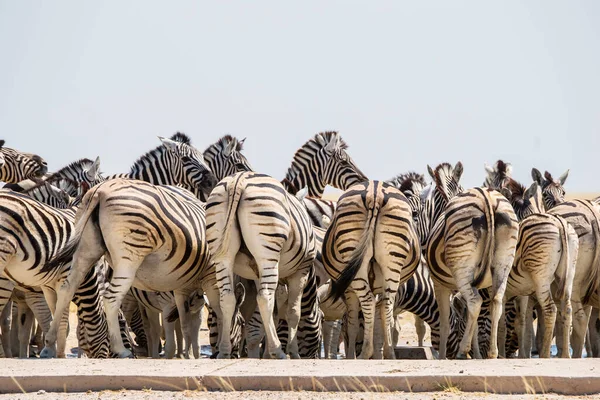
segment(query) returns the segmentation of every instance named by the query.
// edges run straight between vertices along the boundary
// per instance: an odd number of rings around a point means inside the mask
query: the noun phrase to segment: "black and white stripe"
[[[47,164],[45,160],[39,156],[34,154],[22,152],[8,147],[4,147],[5,141],[0,139],[0,182],[10,183],[15,184],[27,179],[34,179],[43,177],[47,171]]]

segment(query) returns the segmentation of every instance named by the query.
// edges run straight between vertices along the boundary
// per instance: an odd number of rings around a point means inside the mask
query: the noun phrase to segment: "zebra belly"
[[[20,263],[12,263],[6,266],[4,273],[7,278],[16,283],[26,287],[37,286],[41,286],[46,284],[56,275],[52,274],[48,276],[44,274],[37,275],[38,271],[38,267],[29,271],[30,265],[25,265],[19,262]]]
[[[189,265],[183,265],[176,271],[174,271],[175,266],[165,263],[156,257],[149,256],[137,270],[133,286],[139,289],[151,291],[156,291],[163,292],[175,290],[191,285],[197,282],[202,268],[199,268],[192,274],[182,277],[182,274],[189,269]]]

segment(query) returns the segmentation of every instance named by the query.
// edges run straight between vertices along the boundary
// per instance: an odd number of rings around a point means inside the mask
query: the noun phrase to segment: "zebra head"
[[[70,196],[74,198],[81,197],[90,188],[104,181],[100,168],[100,159],[98,156],[94,161],[84,158],[73,162],[62,168],[48,177],[46,181],[56,186],[60,187]]]
[[[385,182],[395,187],[404,194],[408,201],[412,211],[412,222],[422,244],[427,239],[426,235],[428,231],[425,226],[419,223],[423,221],[418,218],[424,203],[422,197],[426,198],[430,193],[426,191],[427,187],[430,191],[431,186],[426,187],[426,183],[423,175],[415,172],[409,172],[405,174],[400,174]]]
[[[27,179],[41,178],[46,174],[48,169],[46,161],[38,155],[29,153],[21,152],[10,148],[4,147],[5,140],[0,140],[0,181],[8,183],[17,183]]]
[[[565,201],[565,191],[563,187],[569,173],[569,169],[556,180],[552,176],[547,170],[542,178],[541,172],[538,169],[532,168],[532,179],[540,185],[546,210],[548,210]]]
[[[541,213],[545,213],[545,209],[540,188],[537,182],[534,181],[531,186],[527,188],[516,181],[510,178],[506,187],[501,190],[502,194],[509,200],[519,221],[532,214]]]
[[[39,201],[51,206],[51,207],[64,209],[69,207],[71,201],[71,197],[63,188],[68,187],[68,183],[63,180],[60,181],[58,185],[51,184],[47,181],[39,180],[37,185],[28,189],[23,191],[23,193]]]
[[[208,147],[203,154],[204,159],[215,176],[219,181],[226,177],[234,174],[238,172],[249,171],[253,171],[252,167],[244,155],[241,153],[245,139],[240,140],[230,135],[225,135],[215,143]]]
[[[430,186],[424,189],[420,194],[420,209],[414,220],[415,226],[424,246],[431,230],[438,219],[444,211],[450,199],[460,193],[464,190],[459,182],[463,172],[463,167],[460,161],[453,167],[448,163],[439,164],[434,170],[428,165],[428,172],[433,180],[435,187]]]
[[[366,176],[359,169],[346,151],[348,146],[336,131],[318,133],[302,146],[295,154],[290,168],[289,168],[283,183],[287,191],[295,195],[295,190],[308,186],[308,195],[312,197],[321,197],[327,184],[342,190],[346,190],[353,185],[367,180]]]
[[[486,163],[484,166],[487,175],[484,182],[482,186],[485,187],[497,190],[499,190],[507,185],[511,177],[513,168],[510,163],[506,163],[501,160],[498,160],[493,167],[490,166]]]
[[[170,172],[174,175],[175,184],[180,184],[192,192],[203,201],[207,199],[210,193],[218,181],[207,164],[201,152],[191,145],[186,136],[187,141],[180,141],[175,135],[170,139],[159,137],[168,154],[169,162],[163,160],[164,163],[171,166]]]

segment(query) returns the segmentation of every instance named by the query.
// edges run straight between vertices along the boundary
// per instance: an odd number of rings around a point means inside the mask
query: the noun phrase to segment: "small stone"
[[[464,372],[464,370],[460,370],[459,373],[459,374],[463,374]]]
[[[46,393],[46,391],[44,390],[40,390],[36,393],[39,395],[47,394]]]

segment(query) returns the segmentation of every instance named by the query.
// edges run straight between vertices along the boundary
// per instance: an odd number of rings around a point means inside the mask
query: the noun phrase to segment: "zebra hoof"
[[[456,359],[466,360],[471,358],[467,353],[459,352],[456,357]]]
[[[56,358],[56,349],[52,348],[44,347],[40,353],[40,358],[47,358],[45,359],[52,358]]]
[[[294,353],[290,354],[290,359],[301,359],[301,358],[298,353]]]
[[[216,356],[217,359],[229,359],[231,358],[230,354],[227,354],[222,352],[218,352]]]
[[[134,358],[133,354],[130,350],[126,349],[124,351],[117,353],[117,357],[122,359],[129,358]]]
[[[287,355],[282,351],[280,350],[276,352],[270,354],[272,360],[273,359],[287,359]]]

